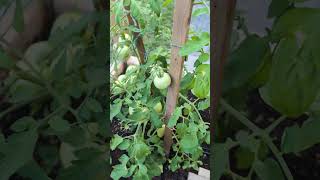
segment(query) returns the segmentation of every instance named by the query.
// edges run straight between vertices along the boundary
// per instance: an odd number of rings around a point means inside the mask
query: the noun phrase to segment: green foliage
[[[146,55],[145,64],[138,65],[133,72],[130,68],[118,77],[110,78],[111,86],[111,103],[110,107],[111,111],[110,121],[120,125],[120,128],[113,137],[111,141],[110,147],[112,151],[122,150],[121,156],[118,162],[112,162],[113,168],[111,175],[112,179],[117,179],[131,177],[135,180],[146,180],[162,174],[165,168],[164,165],[167,160],[168,166],[170,170],[174,172],[180,169],[193,169],[197,170],[202,164],[201,158],[204,154],[203,143],[210,143],[209,123],[204,121],[200,112],[208,109],[210,105],[209,101],[210,89],[210,66],[204,63],[209,60],[209,53],[204,53],[203,47],[209,45],[209,33],[205,33],[194,34],[190,40],[181,48],[180,55],[186,56],[194,52],[200,52],[201,54],[194,66],[196,67],[194,72],[188,73],[182,77],[181,87],[178,103],[165,128],[164,123],[165,108],[161,112],[153,108],[158,104],[165,105],[167,90],[167,86],[172,82],[167,79],[160,81],[163,76],[167,74],[171,48],[171,30],[173,6],[173,1],[151,0],[131,0],[130,13],[140,25],[139,30],[128,26],[121,25],[122,22],[111,28],[112,34],[121,35],[125,32],[130,35],[137,31],[143,38],[146,49]],[[173,134],[172,157],[165,158],[163,133],[166,127],[171,129]],[[115,19],[122,19],[124,16],[119,11],[118,7],[122,7],[124,2],[119,1],[114,4],[116,15]],[[131,41],[127,41],[127,45],[130,47],[132,56],[137,50],[135,46],[135,38]],[[124,61],[115,53],[115,47],[111,53],[115,55],[112,60],[119,63]],[[195,99],[191,101],[188,95],[192,93]],[[198,15],[205,13],[209,13],[208,9],[203,12],[198,12]],[[136,5],[141,5],[137,10]],[[143,25],[148,23],[148,27]]]
[[[105,37],[108,35],[98,30],[94,33],[90,29],[103,26],[105,19],[103,13],[93,12],[82,16],[75,20],[60,27],[50,34],[48,41],[36,42],[26,52],[22,52],[18,49],[14,49],[13,53],[16,58],[9,57],[3,49],[0,50],[0,67],[8,72],[8,76],[1,85],[0,97],[4,97],[2,103],[6,104],[4,111],[0,112],[1,127],[4,128],[0,138],[0,179],[7,180],[13,175],[19,178],[28,178],[37,180],[54,179],[64,180],[69,179],[107,179],[106,167],[108,163],[107,157],[108,149],[104,144],[108,137],[106,128],[105,109],[106,105],[101,100],[106,98],[105,87],[108,82],[104,79],[107,74],[105,69],[106,61],[101,58],[101,45],[98,41],[101,36]],[[21,1],[17,0],[17,3],[13,26],[18,31],[23,31],[23,16]],[[107,39],[101,38],[105,43]]]
[[[297,155],[319,144],[319,110],[319,61],[320,55],[318,46],[320,29],[316,22],[319,18],[319,9],[313,8],[295,7],[295,3],[299,3],[304,1],[273,0],[270,4],[268,18],[275,18],[272,29],[264,37],[249,33],[241,16],[236,19],[240,25],[234,30],[235,36],[242,31],[246,33],[244,39],[234,38],[233,46],[230,53],[230,57],[226,63],[223,87],[223,96],[218,114],[216,128],[216,137],[211,158],[213,166],[213,179],[217,180],[227,177],[239,179],[259,179],[263,180],[280,179],[293,179],[292,166],[286,162],[283,156],[287,154]],[[263,102],[262,108],[271,108],[277,117],[270,113],[260,112],[260,104],[257,111],[255,104],[248,103],[247,97],[255,97],[254,92],[259,92],[260,98]],[[290,126],[277,126],[284,121],[290,121]],[[305,115],[307,120],[300,125],[297,120],[301,120]],[[228,164],[231,157],[236,161],[235,165]],[[282,142],[279,146],[277,142]]]

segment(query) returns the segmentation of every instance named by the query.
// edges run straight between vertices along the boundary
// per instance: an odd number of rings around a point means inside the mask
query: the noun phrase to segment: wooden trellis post
[[[211,47],[211,51],[213,52],[213,58],[211,62],[211,75],[212,85],[211,89],[212,95],[211,102],[211,106],[213,110],[211,121],[212,123],[217,116],[217,111],[221,94],[221,89],[223,77],[223,68],[229,52],[229,47],[232,30],[236,0],[213,0],[213,16],[211,24],[213,43]],[[214,127],[211,122],[210,132],[214,132]],[[211,142],[214,138],[214,133],[211,133]]]
[[[143,38],[138,32],[133,32],[133,39],[136,39],[135,44],[137,48],[138,53],[140,62],[142,64],[144,64],[145,54],[145,49],[144,45]],[[127,13],[127,17],[129,24],[130,25],[135,27],[139,29],[140,29],[140,25],[139,25],[138,21],[135,20],[131,15],[131,13]],[[129,6],[125,6],[125,9],[129,12],[130,12],[130,8]]]
[[[184,45],[187,39],[192,11],[193,3],[192,5],[192,0],[176,0],[175,5],[173,19],[173,27],[172,40],[171,57],[169,71],[172,81],[171,85],[169,86],[166,101],[165,125],[168,121],[175,109],[179,95],[180,82],[183,69],[183,66],[185,57],[179,56],[180,47]],[[172,143],[173,143],[172,138],[172,130],[166,127],[165,131],[164,140],[164,146],[166,155],[169,155]]]

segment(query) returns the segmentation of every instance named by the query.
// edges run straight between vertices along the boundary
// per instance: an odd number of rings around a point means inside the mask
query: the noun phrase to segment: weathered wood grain
[[[229,47],[233,23],[236,0],[212,0],[212,18],[211,27],[213,34],[211,34],[212,40],[211,47],[211,51],[213,54],[210,65],[212,86],[211,87],[211,113],[212,117],[210,117],[211,121],[210,132],[211,130],[211,143],[214,142],[214,123],[217,116],[219,101],[221,94],[221,89],[223,77],[223,70],[225,62],[228,57]],[[214,154],[211,150],[212,157]],[[211,165],[214,166],[214,165],[211,161]]]
[[[171,49],[171,57],[169,71],[172,80],[171,84],[168,88],[168,91],[166,99],[166,104],[165,123],[167,124],[168,120],[172,114],[176,106],[179,95],[180,83],[185,57],[179,56],[179,52],[180,48],[178,46],[184,45],[187,39],[189,28],[192,10],[193,5],[192,4],[192,0],[176,0],[175,5],[173,19],[173,24],[172,43],[173,45]],[[171,146],[173,142],[172,139],[172,132],[170,128],[166,128],[164,138],[164,146],[167,156],[170,152]]]

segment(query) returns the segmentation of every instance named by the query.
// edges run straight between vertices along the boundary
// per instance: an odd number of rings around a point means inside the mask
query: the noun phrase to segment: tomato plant
[[[187,56],[196,51],[201,54],[194,65],[196,70],[192,72],[185,72],[182,78],[178,104],[168,122],[167,127],[171,129],[173,133],[172,139],[174,142],[170,156],[166,158],[164,150],[164,137],[165,126],[164,121],[166,109],[166,97],[168,88],[172,82],[168,69],[170,64],[171,38],[171,28],[173,8],[173,1],[146,0],[114,1],[112,10],[115,15],[115,25],[110,29],[113,36],[128,34],[130,43],[130,56],[126,59],[122,59],[113,48],[112,52],[114,64],[124,62],[129,66],[117,79],[110,77],[111,91],[110,119],[114,127],[121,126],[114,133],[110,147],[115,155],[119,153],[119,158],[111,158],[113,169],[110,176],[114,179],[127,178],[131,177],[136,180],[141,179],[151,179],[164,173],[168,173],[166,169],[175,172],[180,169],[192,169],[197,170],[203,163],[201,159],[206,151],[203,147],[210,144],[209,119],[203,119],[203,113],[209,109],[210,85],[210,67],[205,62],[209,60],[209,53],[204,51],[204,47],[209,45],[209,33],[205,33],[190,31],[191,37],[181,49],[180,56]],[[139,36],[143,37],[146,53],[144,63],[131,63],[141,57],[136,53],[138,49],[136,45],[134,32],[139,32]],[[133,17],[141,27],[135,27],[125,22],[128,15]],[[205,13],[209,13],[208,8],[203,4],[199,4],[206,9]],[[112,47],[120,42],[111,42]],[[129,10],[125,6],[129,6]]]
[[[64,180],[81,179],[85,180],[94,179],[108,179],[108,174],[106,170],[108,163],[107,155],[109,150],[106,146],[107,140],[110,136],[106,123],[105,113],[106,85],[106,55],[105,51],[107,38],[105,17],[105,13],[97,10],[86,14],[79,12],[63,12],[42,27],[35,23],[31,27],[26,25],[24,21],[30,21],[30,8],[35,4],[41,6],[42,1],[1,1],[0,6],[1,17],[0,58],[0,71],[5,74],[0,83],[0,176],[0,180],[15,179],[41,179],[46,180],[55,179]],[[13,21],[9,27],[10,32],[19,32],[19,38],[13,39],[25,44],[26,39],[30,39],[28,32],[35,29],[42,33],[43,28],[47,28],[48,32],[43,34],[37,34],[38,39],[27,40],[29,44],[26,49],[18,47],[2,30],[3,24],[11,23],[8,19],[4,20],[9,5],[13,16]]]
[[[319,128],[318,100],[320,87],[319,75],[320,71],[318,46],[316,42],[319,40],[319,26],[314,26],[320,14],[320,9],[303,7],[302,1],[280,1],[274,0],[270,3],[268,16],[275,19],[272,28],[259,35],[249,31],[246,25],[246,20],[242,14],[237,14],[234,22],[236,25],[233,30],[231,51],[225,67],[223,87],[223,94],[215,128],[216,138],[213,147],[212,164],[213,162],[213,179],[231,178],[238,179],[304,179],[316,179],[320,177],[311,170],[300,164],[317,164],[309,160],[303,161],[304,157],[313,155],[320,143],[318,134],[314,131]],[[300,169],[308,173],[300,173]]]

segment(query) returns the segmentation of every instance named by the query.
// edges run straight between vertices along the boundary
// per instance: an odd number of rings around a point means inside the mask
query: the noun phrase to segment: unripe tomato
[[[137,71],[138,70],[138,66],[134,65],[129,65],[126,70],[126,74],[130,74]]]
[[[165,125],[162,125],[162,127],[157,129],[157,133],[158,137],[162,138],[164,136],[165,130]]]
[[[118,56],[119,60],[125,60],[129,55],[129,47],[125,45],[126,46],[122,46],[124,47],[118,49]]]
[[[133,56],[130,56],[127,61],[127,65],[140,65],[140,63],[137,57]]]
[[[126,76],[124,75],[120,75],[117,80],[119,84],[123,84],[125,82]]]
[[[183,113],[184,116],[187,116],[188,115],[191,110],[192,112],[192,108],[190,104],[184,104]]]
[[[163,76],[161,77],[157,76],[155,77],[153,82],[156,88],[161,89],[159,90],[163,89],[166,89],[171,83],[171,79],[169,74],[167,73],[163,73]]]
[[[153,108],[157,113],[161,113],[162,111],[162,107],[163,109],[161,102],[158,102]]]

